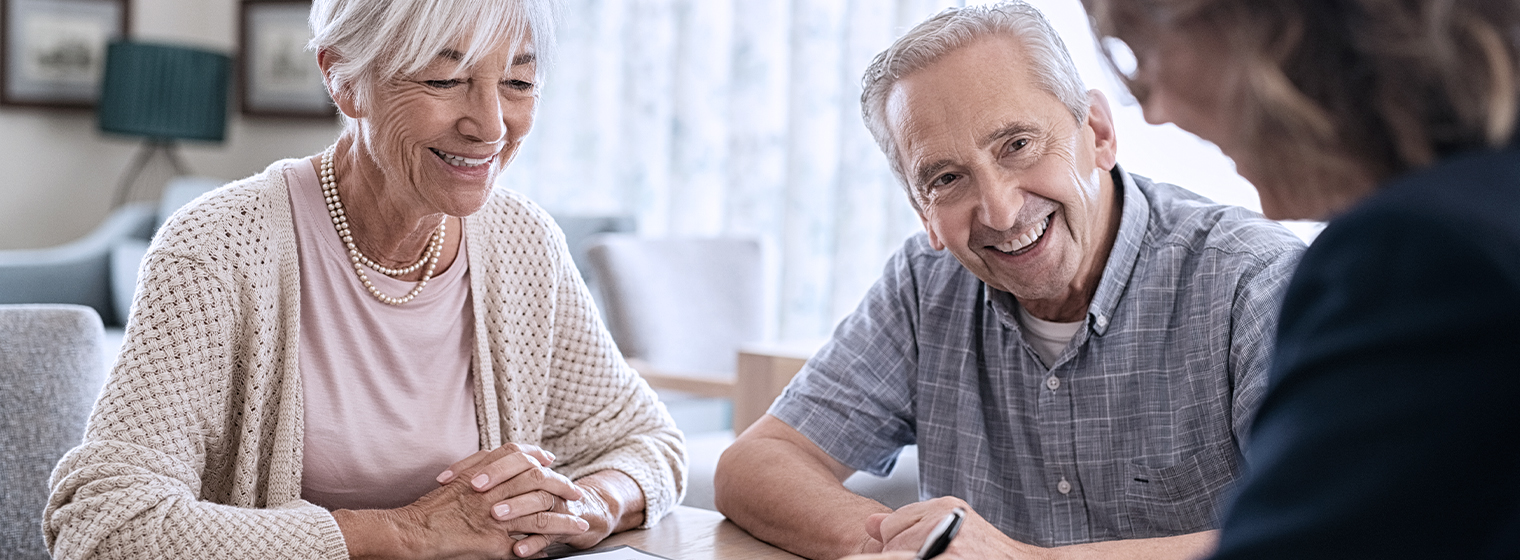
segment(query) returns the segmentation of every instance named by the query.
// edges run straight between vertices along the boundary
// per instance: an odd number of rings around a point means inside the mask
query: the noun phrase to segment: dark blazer
[[[1267,394],[1258,413],[1247,458],[1250,473],[1226,516],[1218,559],[1409,558],[1520,558],[1520,150],[1512,149],[1452,156],[1432,167],[1398,178],[1330,224],[1305,254],[1286,295]]]

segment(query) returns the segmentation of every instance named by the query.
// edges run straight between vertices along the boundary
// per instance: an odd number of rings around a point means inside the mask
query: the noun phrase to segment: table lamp
[[[179,175],[188,173],[177,152],[177,140],[188,139],[219,142],[224,140],[231,60],[227,55],[187,47],[124,41],[109,44],[97,112],[99,129],[105,132],[146,137],[136,157],[117,187],[114,205],[120,205],[143,169],[161,151]]]

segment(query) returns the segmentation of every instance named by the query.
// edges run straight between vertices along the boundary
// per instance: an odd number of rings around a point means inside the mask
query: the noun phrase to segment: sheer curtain
[[[958,0],[565,0],[557,56],[547,76],[535,131],[501,181],[557,214],[632,214],[645,236],[755,236],[765,248],[771,335],[781,339],[818,339],[857,304],[890,255],[920,225],[859,116],[859,78],[872,57],[908,28]],[[1089,88],[1105,90],[1114,106],[1120,135],[1120,159],[1130,170],[1188,187],[1220,201],[1260,209],[1254,193],[1217,149],[1173,127],[1151,127],[1100,65],[1079,0],[1035,0],[1065,39]]]
[[[902,31],[953,2],[922,0],[569,0],[564,3],[557,58],[547,76],[536,128],[501,182],[559,214],[635,214],[641,236],[754,236],[766,247],[772,335],[784,339],[825,337],[836,321],[854,308],[889,256],[919,224],[859,117],[859,80],[864,67]]]

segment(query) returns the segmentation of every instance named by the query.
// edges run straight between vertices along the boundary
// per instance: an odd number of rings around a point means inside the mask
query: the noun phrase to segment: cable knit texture
[[[300,499],[303,422],[298,352],[299,298],[298,262],[287,187],[279,162],[257,175],[210,193],[178,212],[159,233],[145,261],[122,352],[93,411],[82,444],[68,453],[54,470],[44,526],[47,543],[56,558],[347,558],[346,545],[330,512]],[[509,442],[539,445],[557,455],[556,469],[574,479],[607,469],[621,470],[637,482],[646,497],[645,526],[655,523],[678,503],[685,487],[686,461],[683,438],[653,392],[621,358],[572,263],[563,236],[545,212],[518,194],[498,189],[483,209],[465,220],[477,336],[473,375],[482,449]]]

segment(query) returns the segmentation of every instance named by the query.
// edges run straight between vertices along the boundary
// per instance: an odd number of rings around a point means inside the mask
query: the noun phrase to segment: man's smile
[[[1022,254],[1043,238],[1053,216],[1053,212],[1027,230],[1018,237],[990,247],[1006,254],[1013,255]]]

